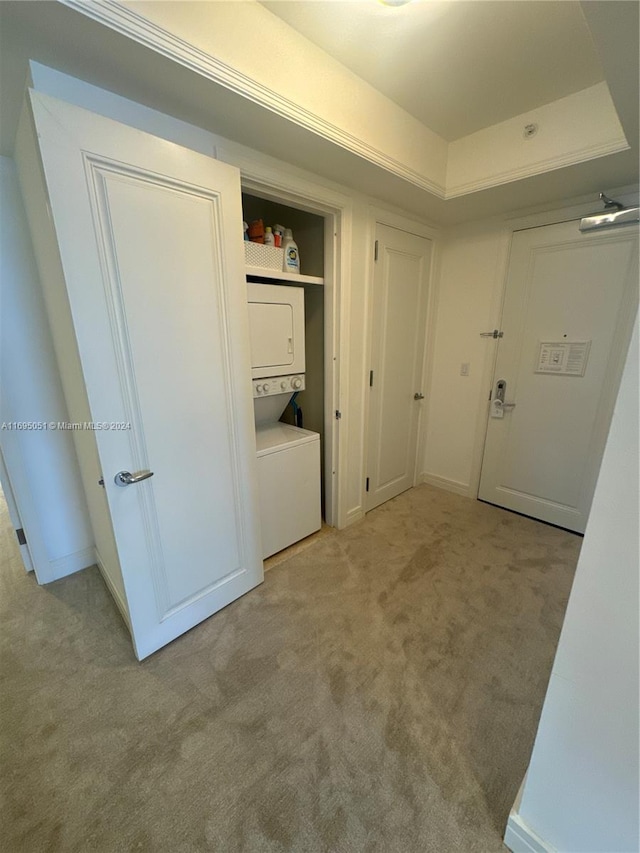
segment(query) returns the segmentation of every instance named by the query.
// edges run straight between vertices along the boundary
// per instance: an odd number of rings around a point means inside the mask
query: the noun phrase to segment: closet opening
[[[243,219],[254,233],[259,222],[275,231],[277,226],[290,230],[298,250],[300,272],[283,269],[277,255],[264,251],[263,244],[245,243],[247,283],[302,289],[304,296],[305,369],[302,389],[292,392],[291,397],[279,418],[280,423],[303,429],[319,436],[319,455],[320,501],[322,522],[333,526],[337,520],[335,513],[338,477],[337,464],[336,392],[338,359],[334,339],[336,324],[335,248],[337,237],[336,212],[319,209],[289,197],[283,199],[277,191],[243,184],[242,201]],[[278,488],[287,488],[287,482],[281,481]]]

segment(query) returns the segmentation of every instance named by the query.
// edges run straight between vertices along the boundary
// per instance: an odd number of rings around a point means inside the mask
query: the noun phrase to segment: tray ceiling
[[[449,142],[594,85],[605,77],[579,2],[541,3],[537,0],[510,2],[495,0],[447,2],[414,2],[393,9],[373,0],[283,0],[261,4],[443,138]]]

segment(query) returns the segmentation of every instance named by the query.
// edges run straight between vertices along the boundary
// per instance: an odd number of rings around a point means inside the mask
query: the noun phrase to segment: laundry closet
[[[252,365],[252,387],[256,432],[257,465],[263,557],[268,557],[319,530],[324,509],[323,489],[325,463],[325,331],[324,252],[325,221],[322,216],[245,192],[241,194],[244,222],[278,223],[293,232],[300,258],[300,272],[283,271],[283,251],[257,242],[244,242],[246,265]]]

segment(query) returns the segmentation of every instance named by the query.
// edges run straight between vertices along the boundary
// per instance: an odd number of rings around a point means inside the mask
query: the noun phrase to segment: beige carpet
[[[504,850],[500,836],[527,765],[581,541],[579,537],[465,498],[422,486],[379,508],[352,529],[327,535],[269,572],[262,586],[140,665],[136,663],[122,622],[95,568],[40,589],[22,570],[11,532],[2,534],[2,789],[6,813],[2,823],[2,847],[10,853],[46,851],[111,851],[352,853],[489,853]]]

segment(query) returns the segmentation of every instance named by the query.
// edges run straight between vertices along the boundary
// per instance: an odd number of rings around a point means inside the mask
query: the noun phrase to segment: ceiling
[[[379,73],[390,62],[394,70],[381,73],[396,94],[386,93],[409,111],[432,108],[430,126],[451,139],[542,102],[605,79],[631,146],[628,151],[576,164],[446,201],[384,168],[182,64],[62,3],[0,0],[0,153],[11,156],[29,58],[40,62],[264,153],[437,223],[450,224],[535,207],[548,207],[578,196],[609,192],[638,181],[638,4],[633,0],[590,0],[581,6],[569,0],[528,0],[421,2],[397,10],[383,9],[374,3],[321,0],[274,3],[278,17],[300,14],[299,28],[321,9],[326,18],[335,12],[331,28],[316,26],[313,38],[335,38],[334,55],[358,39],[361,47],[345,51],[365,63],[361,74]],[[412,20],[421,9],[431,14],[429,27],[388,25],[389,21]],[[356,24],[339,28],[348,6],[365,16]],[[526,16],[534,6],[538,11],[536,27]],[[388,58],[390,54],[404,57],[401,64]],[[443,44],[438,48],[435,42],[438,31]]]
[[[400,7],[389,7],[373,0],[279,0],[262,5],[449,142],[592,86],[605,78],[587,23],[577,0],[544,3],[544,14],[540,14],[541,2],[505,2],[501,0],[416,1]]]

